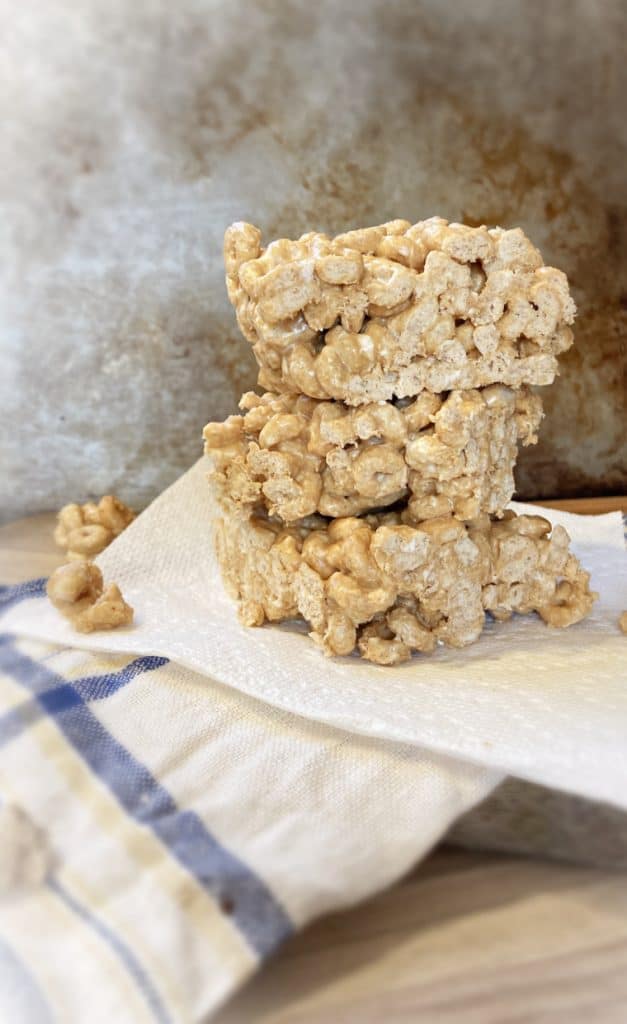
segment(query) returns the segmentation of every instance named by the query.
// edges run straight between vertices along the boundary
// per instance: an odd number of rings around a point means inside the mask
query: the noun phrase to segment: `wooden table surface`
[[[471,853],[442,846],[402,882],[356,909],[322,919],[293,940],[214,1020],[216,1024],[519,1024],[627,1024],[627,874],[493,854]],[[0,582],[7,583],[47,574],[63,561],[51,539],[53,515],[39,515],[0,527]],[[620,508],[627,512],[627,500],[607,498],[555,503],[574,511],[593,514]]]

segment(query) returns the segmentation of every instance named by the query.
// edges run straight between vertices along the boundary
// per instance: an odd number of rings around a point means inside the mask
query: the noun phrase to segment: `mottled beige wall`
[[[222,281],[221,236],[230,220],[253,219],[269,238],[314,227],[334,232],[395,217],[419,219],[435,213],[473,223],[521,224],[550,261],[568,271],[579,306],[576,347],[563,360],[561,377],[545,396],[547,411],[540,446],[522,453],[517,481],[524,496],[625,491],[625,339],[627,332],[627,118],[626,7],[620,0],[472,0],[351,1],[185,0],[175,5],[139,0],[58,0],[54,4],[0,0],[3,82],[0,90],[3,294],[0,305],[2,460],[0,504],[4,515],[56,506],[66,500],[113,490],[142,506],[198,456],[202,423],[233,411],[239,391],[252,385],[256,374],[248,346],[238,338]]]

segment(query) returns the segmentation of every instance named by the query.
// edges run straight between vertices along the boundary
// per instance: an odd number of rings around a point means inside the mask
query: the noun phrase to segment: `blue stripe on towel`
[[[156,656],[142,656],[130,662],[117,672],[79,678],[69,683],[59,676],[57,684],[49,689],[50,677],[48,671],[34,671],[29,682],[29,689],[37,695],[0,716],[0,749],[56,707],[70,704],[76,701],[76,694],[90,702],[107,698],[142,673],[154,670],[168,663],[168,658]],[[13,646],[13,635],[0,633],[0,663],[6,673],[11,674],[12,666],[21,656]]]
[[[27,700],[22,704],[11,709],[0,716],[0,750],[4,746],[23,733],[43,717],[44,713],[36,701]]]
[[[47,577],[43,577],[24,582],[16,585],[0,585],[0,615],[7,611],[10,607],[27,599],[42,597],[46,594]]]
[[[33,661],[34,669],[27,687],[38,696],[48,689],[55,690],[70,686],[89,702],[107,698],[132,681],[135,677],[148,671],[152,671],[168,663],[169,659],[164,656],[139,656],[130,661],[119,670],[102,674],[82,677],[69,682],[60,676],[52,675],[56,682],[50,687],[51,673],[43,663]],[[19,663],[22,656],[14,646],[15,637],[11,634],[0,634],[0,649],[4,649],[2,656],[2,663],[5,671],[11,674],[11,665]]]
[[[80,903],[56,879],[49,879],[48,885],[64,904],[102,939],[114,952],[141,992],[156,1020],[161,1024],[171,1024],[172,1020],[149,976],[126,943],[90,910]]]
[[[223,907],[228,908],[234,922],[260,957],[267,957],[293,930],[290,919],[266,885],[240,860],[217,842],[194,811],[180,810],[168,792],[136,758],[109,733],[90,710],[76,684],[68,682],[45,666],[20,653],[6,636],[0,646],[0,667],[17,681],[35,693],[40,706],[47,712],[97,776],[105,782],[129,814],[140,824],[151,828],[171,853]],[[98,690],[98,676],[79,681],[88,690]]]
[[[142,656],[135,659],[118,671],[102,675],[87,676],[74,681],[70,684],[85,700],[90,702],[107,698],[121,688],[129,683],[137,676],[149,671],[155,670],[169,663],[169,658],[158,656]]]

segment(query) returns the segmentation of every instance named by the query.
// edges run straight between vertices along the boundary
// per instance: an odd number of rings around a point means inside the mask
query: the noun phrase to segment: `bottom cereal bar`
[[[391,512],[327,521],[316,515],[288,527],[262,514],[248,518],[234,508],[216,523],[216,549],[226,586],[239,603],[240,617],[247,626],[302,617],[312,626],[311,636],[328,655],[349,655],[357,646],[363,657],[378,664],[396,664],[410,658],[412,651],[431,652],[438,641],[459,648],[479,638],[487,610],[497,619],[508,619],[512,613],[538,612],[548,625],[566,627],[587,616],[597,595],[589,590],[589,576],[570,552],[567,531],[538,516],[518,516],[508,511],[499,522],[486,516],[465,524],[450,517],[435,518],[413,526],[405,513]]]

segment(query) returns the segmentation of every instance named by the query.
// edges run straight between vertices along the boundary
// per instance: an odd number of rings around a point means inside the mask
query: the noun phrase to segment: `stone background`
[[[627,6],[620,0],[348,0],[181,0],[176,4],[153,0],[0,0],[0,220],[2,293],[0,297],[0,510],[7,517],[113,491],[140,508],[196,459],[204,421],[233,412],[239,393],[253,384],[256,371],[248,345],[238,337],[223,285],[220,238],[232,219],[255,220],[267,239],[315,228],[335,232],[396,217],[416,220],[436,213],[473,224],[522,225],[550,261],[568,272],[579,307],[575,347],[562,361],[562,375],[544,396],[547,412],[540,445],[521,454],[517,483],[523,497],[619,492],[627,489],[625,387],[627,316],[627,117]]]

